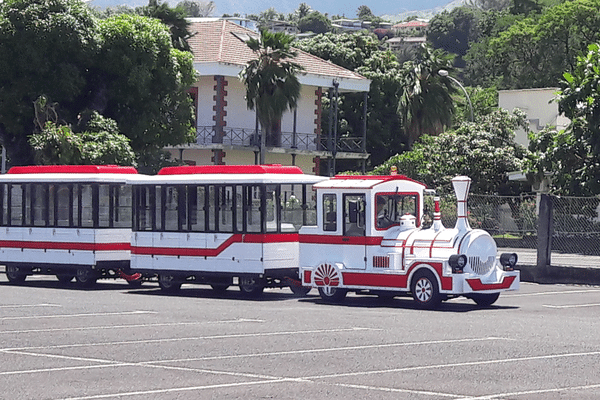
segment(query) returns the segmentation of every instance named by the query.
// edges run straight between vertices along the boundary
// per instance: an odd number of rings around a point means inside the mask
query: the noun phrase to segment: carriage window
[[[387,194],[377,194],[375,197],[375,201],[377,206],[376,211],[376,223],[377,229],[385,229],[400,224],[400,219],[403,215],[410,214],[416,217],[417,221],[419,220],[418,195],[414,194],[389,193]]]
[[[245,199],[246,203],[246,228],[247,232],[255,233],[262,231],[261,226],[261,211],[260,213],[261,205],[261,186],[247,186],[245,189],[247,194]]]
[[[7,185],[5,184],[0,184],[0,198],[1,204],[0,209],[2,213],[0,216],[0,225],[6,225],[7,223]]]
[[[142,186],[136,188],[136,203],[137,229],[141,231],[153,230],[152,217],[154,209],[154,196],[151,196],[155,189],[154,187],[148,187]]]
[[[111,195],[111,187],[108,185],[99,185],[99,205],[98,209],[99,217],[99,227],[110,227],[111,223],[111,216],[110,212],[113,205],[113,199]]]
[[[344,236],[365,236],[365,195],[361,194],[344,194]]]
[[[287,184],[283,184],[281,187],[281,204],[282,208],[281,212],[282,224],[282,232],[298,232],[300,228],[304,223],[305,218],[304,213],[304,196],[303,185],[299,184],[295,185]]]
[[[18,184],[11,184],[10,187],[10,226],[21,226],[23,223],[23,209],[22,205],[23,197],[23,190],[22,185]]]
[[[208,221],[208,230],[214,232],[217,228],[216,222],[217,218],[217,209],[216,204],[219,202],[215,200],[218,193],[217,189],[214,185],[210,185],[207,192],[208,198],[208,211],[207,215]]]
[[[113,213],[114,217],[113,226],[117,228],[127,228],[131,227],[132,219],[132,191],[131,186],[125,185],[113,186],[113,207],[114,211]]]
[[[201,232],[205,231],[205,210],[206,190],[204,186],[190,186],[188,189],[189,226],[191,231]]]
[[[323,194],[323,231],[337,231],[337,203],[335,194]]]
[[[219,196],[219,232],[233,232],[233,218],[234,204],[233,187],[228,186],[218,188]]]
[[[268,185],[266,188],[266,232],[278,232],[280,227],[279,225],[281,208],[280,204],[279,187],[276,185]]]
[[[33,226],[47,226],[48,220],[48,204],[49,200],[48,193],[48,185],[37,184],[33,186]]]
[[[309,225],[313,226],[317,225],[316,198],[315,190],[313,189],[312,185],[305,185],[303,189],[305,203],[304,207],[305,209],[303,225]]]
[[[164,202],[164,230],[169,231],[175,231],[179,230],[179,224],[178,226],[179,216],[179,198],[180,194],[178,188],[173,186],[166,186],[162,192],[165,197]]]
[[[244,222],[244,199],[243,195],[244,191],[242,186],[235,186],[235,211],[234,215],[235,223],[235,232],[243,232],[244,228],[243,224]]]
[[[79,186],[80,191],[79,195],[80,201],[80,210],[79,210],[81,217],[80,226],[85,227],[94,228],[94,221],[93,186],[89,184],[83,184]],[[65,190],[66,204],[65,213],[65,217],[67,220],[67,227],[68,225],[68,190]],[[63,196],[59,193],[59,209],[60,211],[60,206]]]

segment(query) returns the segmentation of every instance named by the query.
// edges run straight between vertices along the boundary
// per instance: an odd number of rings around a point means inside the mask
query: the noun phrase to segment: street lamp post
[[[443,77],[447,77],[448,78],[454,82],[461,88],[465,95],[469,105],[470,113],[470,118],[471,122],[474,122],[474,116],[472,104],[469,96],[464,86],[455,78],[449,75],[448,71],[446,70],[440,69],[438,72],[439,75]]]

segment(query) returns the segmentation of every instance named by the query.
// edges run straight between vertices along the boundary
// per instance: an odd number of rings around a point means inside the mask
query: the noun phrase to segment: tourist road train
[[[52,274],[65,284],[75,279],[80,286],[90,286],[100,278],[124,278],[132,285],[155,279],[164,291],[175,291],[185,283],[205,284],[220,292],[236,285],[246,296],[259,295],[265,288],[288,287],[296,294],[305,294],[312,288],[317,288],[322,299],[329,302],[341,302],[349,291],[387,298],[410,295],[421,308],[434,308],[442,301],[463,295],[481,305],[491,305],[502,291],[519,289],[519,271],[515,270],[517,255],[511,252],[497,256],[496,242],[486,231],[470,228],[467,218],[468,177],[456,177],[453,182],[458,204],[456,225],[450,229],[442,225],[438,198],[434,199],[434,220],[429,228],[423,227],[425,197],[428,192],[425,185],[401,175],[377,176],[338,176],[331,178],[304,174],[299,167],[278,165],[166,167],[154,176],[139,174],[133,167],[87,166],[36,166],[14,167],[0,177],[0,265],[4,265],[8,282],[21,283],[32,274]]]

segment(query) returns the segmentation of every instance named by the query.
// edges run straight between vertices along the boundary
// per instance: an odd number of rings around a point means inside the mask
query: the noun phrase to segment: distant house
[[[194,66],[199,75],[198,82],[190,91],[196,105],[196,142],[188,145],[177,146],[169,148],[174,157],[190,164],[202,165],[215,164],[255,164],[258,160],[261,130],[255,112],[247,109],[244,86],[239,77],[240,71],[256,56],[245,43],[250,37],[257,37],[257,33],[230,21],[200,18],[191,20],[190,30],[193,34],[189,41],[194,57]],[[321,98],[337,85],[338,92],[365,92],[365,99],[371,82],[360,75],[302,51],[298,51],[298,55],[294,61],[305,68],[298,78],[301,84],[301,95],[297,108],[283,115],[273,137],[267,139],[266,162],[300,166],[306,172],[319,172],[319,163],[331,157],[362,160],[367,158],[364,133],[359,133],[356,137],[339,139],[335,147],[331,138],[321,136],[322,126],[327,128],[329,120],[322,120]]]
[[[429,21],[418,19],[410,21],[399,23],[392,26],[392,30],[397,33],[400,34],[404,32],[414,31],[419,32],[425,32],[429,25]]]
[[[371,29],[371,22],[367,21],[356,20],[350,19],[337,19],[331,21],[333,28],[338,31],[342,32],[347,31],[345,32],[351,31],[357,31],[365,29]]]
[[[265,24],[265,28],[269,31],[275,33],[280,32],[284,32],[291,35],[296,35],[300,33],[300,31],[296,25],[288,22],[272,20],[273,21],[269,21]]]
[[[426,42],[426,37],[396,37],[389,39],[385,42],[389,49],[393,51],[398,51],[408,47],[412,47],[419,46]]]

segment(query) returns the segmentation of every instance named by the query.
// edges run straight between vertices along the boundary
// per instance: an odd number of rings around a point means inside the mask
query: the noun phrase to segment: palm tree
[[[402,120],[408,142],[409,148],[423,134],[438,134],[451,124],[454,111],[454,104],[451,94],[457,90],[449,79],[439,76],[437,71],[452,69],[451,61],[438,50],[433,50],[426,45],[420,50],[416,61],[405,62],[402,71],[402,83],[399,95],[399,114]]]
[[[290,47],[293,37],[282,32],[274,33],[262,30],[259,39],[251,38],[246,43],[256,54],[257,58],[250,61],[239,75],[246,86],[246,99],[248,109],[255,110],[263,132],[260,145],[260,164],[265,164],[265,149],[267,142],[271,145],[280,145],[280,123],[283,113],[296,107],[300,94],[300,84],[296,74],[303,69],[299,64],[287,60],[295,57],[298,53]]]

